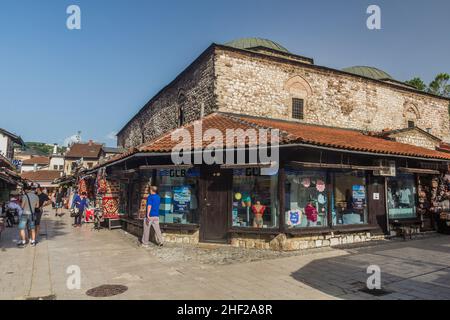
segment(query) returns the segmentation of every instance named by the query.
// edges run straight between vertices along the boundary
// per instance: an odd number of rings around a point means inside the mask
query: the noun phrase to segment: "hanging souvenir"
[[[323,194],[319,194],[318,196],[318,200],[319,204],[323,204],[321,205],[325,204],[326,200],[324,195]]]
[[[326,191],[325,190],[326,187],[325,184],[322,180],[318,179],[316,183],[316,189],[320,192]]]
[[[302,184],[305,188],[309,188],[311,184],[311,182],[310,178],[303,178],[302,180]]]

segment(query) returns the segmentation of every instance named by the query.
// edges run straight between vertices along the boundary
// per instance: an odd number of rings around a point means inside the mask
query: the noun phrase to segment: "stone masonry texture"
[[[305,100],[304,122],[314,124],[378,132],[387,129],[393,130],[407,127],[408,121],[414,121],[415,125],[425,130],[446,142],[450,142],[450,132],[448,108],[449,104],[447,100],[413,91],[389,84],[343,73],[335,70],[318,67],[245,51],[213,46],[207,50],[189,67],[149,102],[118,134],[118,145],[124,147],[132,147],[151,140],[179,126],[179,109],[183,109],[185,123],[191,122],[215,111],[220,111],[291,120],[291,98],[300,98]],[[430,148],[430,143],[413,137],[409,142]]]

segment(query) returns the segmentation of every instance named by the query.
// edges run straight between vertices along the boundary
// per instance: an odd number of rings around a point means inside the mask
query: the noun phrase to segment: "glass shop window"
[[[159,210],[160,222],[163,223],[186,224],[199,224],[198,193],[198,180],[200,176],[200,172],[199,169],[193,168],[191,169],[175,169],[157,170],[157,180],[158,192],[161,198],[161,202]]]
[[[390,219],[415,218],[416,216],[416,183],[415,178],[413,174],[401,174],[394,178],[388,178],[387,183],[387,189],[388,211]]]
[[[233,195],[232,218],[233,227],[274,228],[278,227],[278,175],[264,176],[260,175],[260,169],[241,169],[233,171]]]
[[[367,203],[366,180],[365,175],[363,171],[350,171],[352,172],[334,173],[334,191],[332,195],[332,199],[334,204],[334,209],[332,213],[333,225],[354,225],[367,223]]]
[[[327,204],[326,171],[304,171],[286,168],[285,197],[286,214],[285,221],[288,228],[322,227],[328,225],[327,216]]]

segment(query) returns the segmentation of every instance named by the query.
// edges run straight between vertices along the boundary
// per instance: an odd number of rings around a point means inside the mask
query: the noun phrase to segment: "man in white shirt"
[[[20,240],[18,244],[19,248],[24,248],[26,245],[26,233],[27,226],[30,231],[31,235],[30,240],[30,246],[36,246],[35,227],[35,211],[39,204],[39,199],[37,195],[33,192],[32,188],[28,186],[24,186],[24,194],[22,198],[22,206],[23,212],[19,219],[19,230]]]

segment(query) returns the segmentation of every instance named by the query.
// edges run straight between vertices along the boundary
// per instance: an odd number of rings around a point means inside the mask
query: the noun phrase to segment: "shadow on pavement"
[[[430,239],[414,240],[410,241],[389,243],[373,247],[355,248],[346,251],[350,254],[336,257],[315,260],[290,275],[295,279],[327,294],[344,299],[450,299],[450,236],[440,236]],[[381,271],[381,291],[368,293],[361,291],[367,289],[366,282],[368,278],[372,273],[368,274],[366,269],[371,265],[379,266]]]
[[[70,220],[65,219],[57,220],[52,220],[48,219],[49,216],[42,217],[40,235],[37,240],[41,242],[46,241],[51,241],[59,237],[66,235],[69,232],[64,231],[70,223]],[[2,233],[0,241],[0,251],[5,251],[11,249],[21,250],[17,248],[17,242],[19,239],[19,231],[17,225],[13,225],[15,226],[11,228],[6,228]]]

